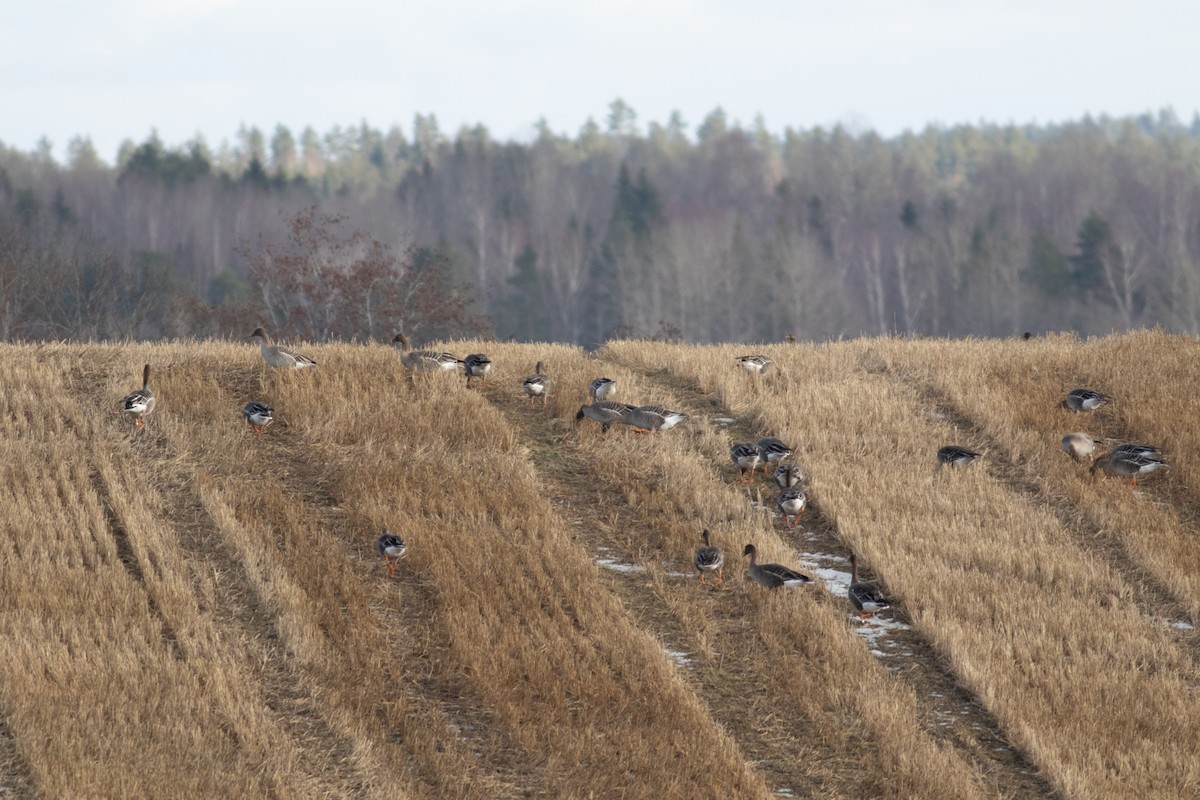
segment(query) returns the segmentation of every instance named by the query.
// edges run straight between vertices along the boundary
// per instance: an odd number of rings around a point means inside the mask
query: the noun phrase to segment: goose
[[[251,339],[258,339],[261,354],[266,363],[274,367],[288,369],[302,369],[316,367],[317,363],[313,359],[278,345],[273,345],[269,336],[262,327],[257,327],[250,336]]]
[[[937,459],[940,464],[949,465],[955,467],[964,467],[970,464],[982,454],[956,445],[948,445],[940,448],[937,453]]]
[[[1131,486],[1137,487],[1137,477],[1148,475],[1169,465],[1158,455],[1153,455],[1142,452],[1127,452],[1121,453],[1114,450],[1096,460],[1093,464],[1090,471],[1094,475],[1097,469],[1116,476],[1129,478]]]
[[[736,357],[735,363],[739,366],[757,376],[760,376],[768,370],[774,362],[772,359],[764,355],[757,354],[755,355],[745,355]]]
[[[616,381],[607,377],[599,377],[590,382],[589,389],[589,395],[595,401],[600,401],[609,399],[616,393],[617,385]]]
[[[273,409],[264,403],[256,401],[251,401],[244,406],[241,412],[249,425],[255,434],[261,434],[264,428],[273,422]]]
[[[452,354],[445,352],[429,350],[413,350],[410,341],[404,333],[397,333],[393,339],[393,345],[399,347],[401,360],[405,367],[411,372],[430,372],[458,370],[465,370],[464,362]]]
[[[389,576],[394,575],[396,564],[391,559],[398,561],[406,555],[407,545],[400,536],[388,533],[386,525],[382,530],[382,534],[375,543],[376,552],[383,558],[388,571]]]
[[[1094,390],[1086,388],[1076,388],[1069,392],[1061,404],[1065,408],[1075,412],[1093,411],[1112,400],[1109,396]]]
[[[806,508],[806,494],[798,487],[782,488],[778,501],[778,505],[784,515],[785,523],[788,528],[793,528]]]
[[[628,413],[623,421],[630,426],[637,433],[652,433],[658,430],[668,430],[689,418],[688,414],[667,409],[659,405],[644,405],[635,408]]]
[[[1061,441],[1062,450],[1076,462],[1090,461],[1093,456],[1097,442],[1093,437],[1084,432],[1073,432],[1065,435]]]
[[[758,449],[752,442],[734,443],[730,450],[730,455],[733,462],[738,471],[738,481],[744,483],[751,482],[755,471],[760,462],[761,457]],[[749,473],[750,478],[745,478],[746,473]]]
[[[467,377],[467,387],[471,386],[472,378],[476,378],[485,379],[490,371],[492,366],[492,361],[486,354],[469,354],[462,361],[463,365],[463,369]]]
[[[756,446],[760,455],[764,476],[768,474],[769,467],[782,461],[792,455],[792,449],[781,440],[775,437],[764,437],[757,442]]]
[[[742,556],[750,556],[750,561],[748,567],[749,574],[754,581],[760,585],[771,589],[798,586],[811,582],[811,578],[787,567],[775,563],[757,564],[757,551],[754,544],[746,544]]]
[[[702,533],[703,545],[696,550],[694,560],[695,566],[699,573],[701,583],[705,584],[705,572],[715,572],[715,586],[720,589],[723,585],[723,573],[724,555],[721,548],[710,543],[710,532],[706,528]]]
[[[801,469],[795,463],[785,462],[779,464],[774,471],[773,476],[777,485],[781,488],[789,488],[798,484],[804,477]]]
[[[851,571],[851,580],[848,590],[848,598],[859,614],[860,622],[871,616],[891,606],[891,601],[887,599],[880,588],[875,583],[863,582],[858,581],[857,562],[856,556],[852,553],[850,557]]]
[[[123,411],[131,417],[139,429],[144,426],[145,417],[153,411],[156,405],[156,397],[149,387],[150,365],[146,363],[143,370],[143,383],[142,388],[128,394],[122,401]]]
[[[582,405],[577,413],[575,418],[577,422],[587,417],[602,424],[602,433],[607,434],[612,424],[623,422],[626,415],[635,408],[632,405],[616,401],[603,400],[587,405]]]
[[[530,406],[534,405],[536,399],[540,398],[543,407],[545,407],[547,396],[548,383],[545,375],[543,362],[539,361],[535,367],[535,374],[529,376],[524,379],[522,383],[523,388],[529,398]]]

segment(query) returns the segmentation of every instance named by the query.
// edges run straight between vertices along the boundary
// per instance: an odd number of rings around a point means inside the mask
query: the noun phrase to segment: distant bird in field
[[[738,471],[738,481],[745,483],[750,482],[753,478],[754,472],[761,460],[759,451],[755,444],[748,442],[732,444],[730,451],[731,459]],[[748,472],[750,478],[745,477]]]
[[[1065,408],[1075,412],[1092,412],[1111,401],[1111,397],[1100,392],[1086,388],[1076,388],[1069,392],[1061,404]]]
[[[703,545],[696,550],[694,564],[700,575],[701,584],[705,584],[705,572],[715,572],[715,586],[720,589],[723,585],[723,573],[724,555],[721,548],[710,543],[710,533],[706,528],[702,534]]]
[[[760,585],[771,589],[798,586],[811,582],[811,578],[803,574],[782,565],[774,563],[757,564],[757,551],[754,544],[746,544],[742,556],[750,556],[750,561],[748,567],[749,574],[754,581]]]
[[[806,508],[806,494],[798,487],[782,488],[778,501],[778,505],[785,518],[785,523],[788,528],[793,528]]]
[[[384,560],[390,577],[395,573],[396,563],[407,554],[407,545],[400,536],[389,533],[384,525],[382,533],[375,543],[376,551]]]
[[[755,354],[757,355],[746,355],[740,356],[735,359],[735,363],[742,368],[757,376],[764,374],[771,366],[774,363],[772,359],[764,355]]]
[[[777,437],[764,437],[756,443],[765,477],[770,468],[792,455],[792,449]]]
[[[144,426],[145,417],[153,411],[156,405],[156,398],[149,385],[150,365],[146,363],[143,370],[143,383],[142,388],[127,395],[122,402],[123,411],[131,417],[139,429]]]
[[[937,453],[937,461],[941,464],[956,467],[965,467],[981,456],[980,453],[955,445],[948,445],[940,448]]]
[[[858,612],[861,621],[891,606],[891,601],[887,599],[881,589],[875,583],[862,582],[858,581],[857,562],[856,556],[852,553],[850,557],[851,569],[851,581],[848,591],[848,598]]]
[[[318,363],[306,356],[278,345],[273,345],[269,336],[262,327],[258,327],[251,333],[250,338],[257,339],[263,359],[270,365],[277,368],[290,369],[302,369],[316,367]]]
[[[399,349],[401,361],[407,370],[412,373],[438,372],[443,371],[465,370],[464,361],[447,352],[431,350],[413,350],[409,338],[403,333],[397,333],[393,339],[393,345]]]
[[[615,380],[607,377],[599,377],[590,382],[589,389],[589,395],[595,401],[600,401],[610,399],[615,395],[617,388],[617,384]]]
[[[486,354],[469,354],[462,360],[463,368],[467,378],[467,387],[471,386],[473,378],[486,379],[492,367],[492,361]]]
[[[1131,486],[1137,487],[1137,478],[1146,476],[1168,466],[1156,449],[1143,445],[1123,445],[1095,460],[1090,470],[1093,475],[1098,469],[1115,476],[1129,478]],[[1122,451],[1120,447],[1129,447]]]
[[[778,465],[774,471],[773,476],[777,485],[781,488],[789,488],[797,485],[804,477],[802,472],[798,465],[788,462],[783,462]]]
[[[602,434],[607,434],[612,424],[624,422],[629,412],[633,410],[634,406],[616,401],[604,400],[595,402],[589,405],[582,405],[575,418],[577,422],[586,417],[601,423]]]
[[[1062,450],[1076,462],[1090,461],[1093,456],[1097,442],[1092,436],[1084,432],[1073,432],[1064,435],[1061,442]]]
[[[543,362],[539,361],[535,367],[535,373],[525,378],[522,383],[523,389],[529,398],[531,407],[539,397],[544,408],[545,407],[548,394],[548,382],[545,372]]]
[[[249,425],[255,434],[261,434],[264,428],[274,422],[273,409],[264,403],[256,401],[251,401],[244,406],[241,412]]]
[[[659,430],[668,430],[689,418],[689,414],[670,410],[660,405],[644,405],[635,408],[626,415],[623,421],[630,426],[635,433],[654,433]]]

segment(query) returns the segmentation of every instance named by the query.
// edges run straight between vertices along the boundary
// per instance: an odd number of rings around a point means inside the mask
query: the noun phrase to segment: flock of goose
[[[754,442],[736,442],[729,450],[740,483],[751,483],[760,465],[765,476],[771,474],[780,491],[777,504],[789,529],[796,525],[808,502],[800,484],[804,477],[800,467],[790,460],[792,449],[779,438],[768,436]],[[1098,439],[1085,432],[1071,432],[1062,437],[1062,450],[1076,462],[1090,462],[1093,476],[1097,470],[1129,479],[1134,487],[1138,478],[1167,466],[1158,448],[1147,444],[1114,442]],[[690,415],[654,404],[637,406],[612,399],[618,390],[616,380],[599,376],[589,384],[590,404],[580,406],[575,418],[577,423],[586,418],[598,422],[605,437],[613,424],[625,424],[635,433],[653,434],[673,428]],[[413,349],[407,335],[398,332],[392,340],[406,369],[413,374],[454,370],[466,376],[468,388],[476,380],[486,380],[493,363],[486,354],[470,354],[461,359],[448,352]],[[777,563],[758,563],[755,544],[746,544],[741,555],[749,558],[748,574],[757,584],[772,589],[811,583],[809,576]],[[848,598],[862,619],[890,606],[890,602],[876,584],[858,581],[857,558],[851,553],[851,576]],[[275,368],[298,370],[317,367],[317,363],[307,356],[273,343],[261,326],[249,336],[258,343],[263,360]],[[693,561],[702,584],[711,572],[717,588],[723,587],[724,554],[705,529]],[[122,401],[123,410],[140,430],[158,402],[150,386],[150,364],[144,365],[142,387],[128,394]],[[390,577],[395,571],[397,562],[408,553],[404,539],[384,528],[374,547],[384,561]],[[1074,412],[1092,412],[1110,402],[1110,396],[1091,389],[1080,388],[1070,391],[1060,405]],[[531,406],[540,402],[544,408],[550,391],[544,364],[538,361],[533,374],[524,378],[521,384]],[[258,435],[274,420],[272,407],[261,401],[250,401],[240,410],[252,431]],[[936,452],[939,465],[964,468],[980,457],[980,453],[958,445],[945,445]],[[736,357],[735,364],[760,379],[774,362],[762,354]],[[1113,444],[1107,452],[1095,454],[1101,443]]]
[[[1135,488],[1138,476],[1145,476],[1168,466],[1159,448],[1153,445],[1096,438],[1085,431],[1075,431],[1062,436],[1061,449],[1077,463],[1090,463],[1090,474],[1094,477],[1097,471],[1128,479]],[[1090,388],[1071,389],[1061,403],[1061,407],[1076,413],[1091,413],[1111,402],[1110,396]],[[981,453],[956,445],[948,445],[938,449],[937,459],[940,464],[956,467],[965,467],[980,457]],[[1108,450],[1097,454],[1097,448],[1108,445]]]

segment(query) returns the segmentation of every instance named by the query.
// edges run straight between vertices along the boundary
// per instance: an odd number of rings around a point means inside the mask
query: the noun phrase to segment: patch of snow
[[[1180,620],[1171,620],[1163,617],[1149,616],[1150,620],[1164,625],[1177,630],[1193,630],[1194,626],[1190,623]]]
[[[736,421],[734,418],[726,417],[718,417],[711,420],[718,425],[723,425],[723,426],[732,424]]]
[[[664,649],[664,652],[681,667],[685,667],[690,666],[692,659],[691,655],[688,653],[680,651],[675,651],[668,649]]]
[[[630,563],[620,562],[613,559],[603,558],[593,559],[599,566],[616,571],[624,573],[632,573],[644,571],[644,567]]]

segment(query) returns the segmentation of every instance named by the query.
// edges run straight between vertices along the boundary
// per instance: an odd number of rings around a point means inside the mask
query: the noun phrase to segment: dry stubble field
[[[1193,339],[1146,332],[1085,341],[1064,337],[1017,341],[872,340],[760,347],[778,366],[760,384],[732,365],[746,347],[613,342],[592,356],[570,346],[450,342],[448,350],[490,353],[496,368],[478,391],[449,375],[407,379],[394,349],[380,345],[305,346],[320,368],[298,375],[265,369],[254,346],[238,343],[5,346],[0,361],[0,587],[0,794],[5,797],[253,797],[572,798],[605,797],[1179,798],[1200,796],[1200,549],[1197,545],[1200,345]],[[729,444],[772,434],[794,445],[811,504],[795,530],[784,527],[769,479],[739,485],[728,458]],[[1090,475],[1058,449],[1070,430],[1160,445],[1173,466],[1138,486]],[[592,377],[615,377],[623,401],[662,404],[693,415],[680,428],[647,437],[573,421]],[[861,627],[844,597],[850,549],[898,605]],[[809,586],[769,593],[749,581],[739,552],[747,544],[818,579]],[[117,410],[148,361],[160,404],[140,433]],[[726,552],[726,587],[701,586],[689,564],[703,527]],[[407,538],[410,552],[391,579],[371,547],[383,524]],[[1057,406],[1068,389],[1086,384],[1117,398],[1094,415],[1076,415]],[[933,452],[950,442],[985,452],[969,470],[939,471]],[[552,390],[545,410],[527,405],[519,380],[544,361]],[[273,404],[279,421],[256,438],[238,412],[252,398]]]

